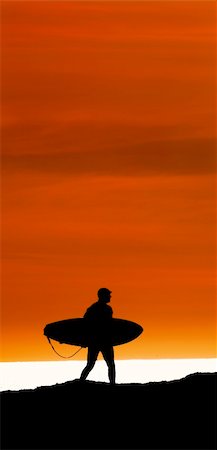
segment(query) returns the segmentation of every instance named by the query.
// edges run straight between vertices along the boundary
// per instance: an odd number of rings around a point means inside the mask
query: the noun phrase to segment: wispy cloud
[[[45,147],[45,152],[25,154],[18,154],[6,155],[2,158],[4,171],[16,170],[37,172],[41,175],[45,173],[53,173],[66,174],[75,176],[86,175],[104,175],[117,176],[121,175],[146,176],[159,175],[168,176],[188,174],[211,174],[216,172],[216,154],[215,141],[211,139],[204,140],[192,139],[184,140],[147,141],[129,144],[125,143],[116,148],[114,144],[103,142],[96,150],[90,149],[86,151],[67,151],[61,150],[61,146],[54,142],[57,147],[55,151],[47,153]]]

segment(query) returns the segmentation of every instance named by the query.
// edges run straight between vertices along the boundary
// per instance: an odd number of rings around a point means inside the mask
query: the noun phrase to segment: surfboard
[[[86,347],[92,343],[99,345],[108,344],[114,346],[120,345],[131,341],[135,339],[143,332],[143,328],[137,323],[124,319],[114,318],[104,321],[89,320],[84,318],[73,318],[71,319],[67,319],[47,324],[44,329],[44,334],[47,338],[55,340],[61,343],[84,347]]]

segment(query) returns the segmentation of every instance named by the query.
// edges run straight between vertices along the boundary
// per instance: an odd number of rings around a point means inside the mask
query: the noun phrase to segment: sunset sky
[[[203,358],[216,357],[216,178],[216,3],[211,1],[113,1],[4,1],[2,5],[1,81],[2,113],[1,148],[2,164],[1,332],[2,338],[1,361],[58,360],[42,333],[46,323],[74,317],[82,317],[87,307],[97,299],[97,291],[101,286],[111,289],[114,316],[135,321],[143,326],[144,333],[133,342],[115,348],[116,359],[149,358]],[[76,348],[56,344],[56,348],[65,355],[72,353]],[[76,358],[84,359],[87,353],[84,349]]]

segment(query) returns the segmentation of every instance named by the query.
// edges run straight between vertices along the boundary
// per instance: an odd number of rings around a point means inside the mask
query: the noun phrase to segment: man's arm
[[[111,318],[112,318],[113,314],[113,310],[112,310],[111,306],[107,305],[107,309],[108,317]]]

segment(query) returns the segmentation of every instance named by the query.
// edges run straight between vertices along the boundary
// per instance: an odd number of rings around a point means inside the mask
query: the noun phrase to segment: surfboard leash
[[[71,358],[77,354],[83,347],[80,347],[75,353],[70,356],[64,356],[59,354],[56,350],[52,344],[52,342],[51,342],[49,337],[47,337],[49,343],[56,354],[61,357],[67,359]]]

